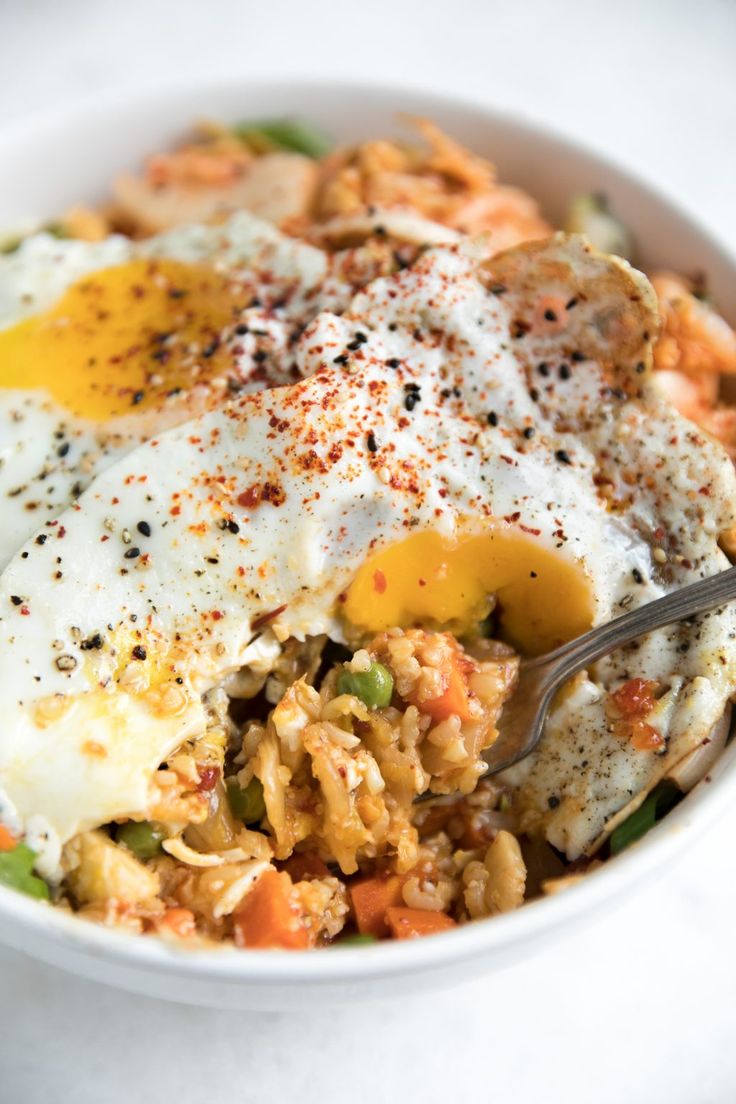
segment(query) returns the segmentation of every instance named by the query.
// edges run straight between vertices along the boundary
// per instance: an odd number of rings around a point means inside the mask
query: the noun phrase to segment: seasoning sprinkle
[[[373,432],[368,432],[366,440],[368,450],[372,453],[376,453],[379,447]]]
[[[77,666],[77,661],[75,657],[71,655],[66,654],[58,657],[55,661],[56,667],[61,671],[69,671],[74,670]]]
[[[535,434],[535,428],[531,426],[527,426],[523,431],[523,436],[528,440],[532,438]]]
[[[569,366],[564,363],[559,366],[559,376],[561,380],[569,380],[571,375],[571,371]]]
[[[333,363],[338,365],[345,366],[349,361],[349,356],[346,354],[341,354],[333,358]]]
[[[148,522],[142,521],[137,522],[137,530],[143,535],[147,537],[151,537],[151,527]]]
[[[555,456],[558,461],[563,464],[567,465],[571,465],[572,461],[569,455],[566,450],[562,449],[555,450]]]
[[[498,415],[492,411],[487,414],[487,421],[490,426],[495,427],[498,425]]]
[[[142,661],[146,659],[147,653],[145,647],[141,645],[135,645],[132,650],[132,655],[134,659]]]
[[[140,550],[137,546],[133,546],[125,551],[124,558],[129,559],[134,559],[140,556]]]
[[[240,532],[240,527],[236,521],[231,519],[227,521],[227,529],[230,533],[235,535]]]
[[[15,595],[11,595],[10,598],[12,604],[17,607],[21,605],[24,600],[19,596]]]
[[[399,358],[393,357],[387,360],[386,363],[387,366],[392,369],[399,369],[401,362]]]
[[[143,400],[145,396],[145,392],[141,390],[137,390],[133,395],[131,401],[132,405],[136,405],[140,404]]]

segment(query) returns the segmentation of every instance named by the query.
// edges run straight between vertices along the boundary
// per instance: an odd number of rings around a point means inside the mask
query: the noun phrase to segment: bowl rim
[[[405,973],[415,973],[507,949],[568,926],[576,917],[597,912],[620,892],[661,871],[725,810],[736,787],[736,740],[721,755],[707,777],[645,839],[590,876],[561,893],[532,902],[510,914],[493,917],[491,923],[471,923],[432,938],[378,944],[374,946],[327,948],[317,953],[295,954],[277,950],[193,949],[96,925],[0,886],[0,919],[3,938],[11,945],[21,945],[10,933],[13,926],[23,930],[22,949],[35,953],[32,940],[39,940],[38,956],[44,959],[44,946],[83,952],[87,957],[164,974],[222,983],[274,985],[358,981]],[[497,109],[467,97],[433,92],[417,85],[393,86],[378,82],[298,77],[147,82],[133,90],[119,87],[89,103],[85,96],[76,96],[53,108],[31,112],[0,128],[0,150],[17,145],[35,147],[47,133],[76,124],[87,126],[115,114],[135,116],[146,108],[160,110],[195,94],[204,100],[250,92],[291,91],[297,104],[301,88],[327,100],[336,94],[376,102],[411,100],[421,102],[427,115],[449,109],[485,124],[508,127],[519,135],[520,143],[551,142],[565,153],[585,158],[617,182],[627,185],[698,235],[708,250],[725,264],[736,281],[736,256],[685,208],[644,178],[597,150],[557,129],[517,113]]]

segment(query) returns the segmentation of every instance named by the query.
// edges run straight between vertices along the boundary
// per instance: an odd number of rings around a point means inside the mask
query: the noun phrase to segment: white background
[[[443,993],[333,1011],[319,1007],[305,1015],[222,1013],[161,1003],[83,982],[0,949],[0,1104],[67,1104],[273,1102],[493,1101],[556,1104],[712,1104],[736,1100],[736,957],[733,951],[736,881],[732,850],[736,827],[736,810],[658,881],[584,932],[514,969]],[[153,0],[0,0],[0,125],[67,99],[140,84],[232,75],[351,76],[464,94],[554,125],[615,157],[680,200],[736,252],[736,2],[732,0],[555,0],[445,0],[340,0],[157,2]]]

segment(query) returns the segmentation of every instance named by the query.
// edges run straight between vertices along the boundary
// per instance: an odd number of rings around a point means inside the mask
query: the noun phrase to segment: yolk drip
[[[496,598],[501,635],[524,654],[537,656],[585,632],[591,626],[593,609],[589,582],[579,566],[555,554],[534,539],[502,522],[477,535],[451,542],[432,531],[419,532],[374,554],[361,566],[346,595],[343,610],[348,621],[365,633],[422,622],[462,628],[473,627],[488,614],[491,596]]]
[[[0,388],[43,388],[73,414],[97,421],[144,410],[172,395],[220,376],[232,365],[233,354],[220,344],[221,334],[251,302],[251,293],[241,284],[210,269],[171,260],[136,260],[87,275],[70,286],[52,309],[29,318],[0,333]]]

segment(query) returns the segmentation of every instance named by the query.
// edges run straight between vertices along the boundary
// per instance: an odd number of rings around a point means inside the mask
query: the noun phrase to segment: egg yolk
[[[31,317],[0,333],[0,388],[42,388],[73,414],[99,422],[156,406],[168,397],[223,376],[233,364],[233,353],[221,344],[221,335],[252,302],[252,293],[234,278],[203,267],[170,260],[136,260],[90,274],[72,284],[51,310]]]
[[[362,565],[346,593],[342,611],[349,622],[362,632],[369,633],[419,623],[450,626],[460,631],[474,627],[488,614],[495,596],[500,635],[525,655],[541,655],[591,628],[593,607],[590,583],[579,565],[564,559],[507,523],[495,523],[486,532],[451,541],[432,531],[421,531],[374,554]]]

